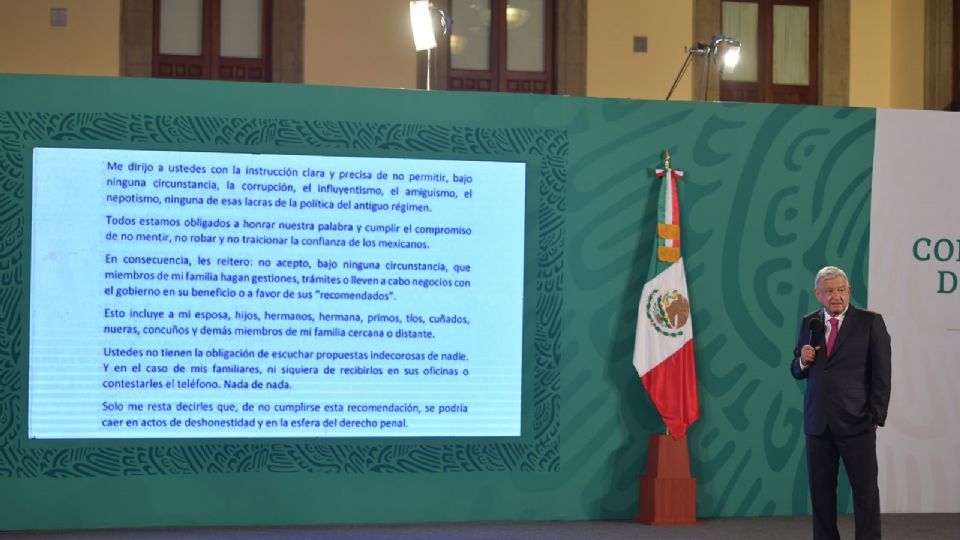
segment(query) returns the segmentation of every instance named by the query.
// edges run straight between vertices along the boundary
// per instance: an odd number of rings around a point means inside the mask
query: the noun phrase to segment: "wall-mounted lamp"
[[[416,52],[427,50],[426,90],[430,90],[431,84],[431,50],[437,47],[436,33],[434,23],[434,19],[438,17],[442,31],[442,36],[446,36],[452,25],[452,19],[441,10],[437,9],[429,0],[411,0],[409,5],[411,25]]]
[[[741,45],[739,41],[723,35],[719,34],[712,37],[710,44],[698,43],[693,47],[687,49],[687,55],[665,99],[669,100],[689,66],[694,56],[706,57],[704,65],[705,82],[704,89],[704,100],[706,99],[709,82],[709,67],[714,57],[723,49],[723,62],[721,69],[728,73],[733,70],[739,61]]]

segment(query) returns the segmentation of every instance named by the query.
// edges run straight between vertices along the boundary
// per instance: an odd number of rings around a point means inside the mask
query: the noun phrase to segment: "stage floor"
[[[1,539],[56,540],[340,540],[593,540],[647,539],[668,540],[703,539],[770,540],[807,540],[811,537],[809,516],[730,518],[702,519],[695,525],[653,527],[626,521],[484,522],[383,525],[340,525],[285,527],[234,527],[138,529],[79,531],[0,532]],[[884,514],[882,518],[883,534],[885,538],[915,540],[955,540],[960,538],[960,514]],[[840,531],[843,538],[854,538],[853,516],[840,516]]]

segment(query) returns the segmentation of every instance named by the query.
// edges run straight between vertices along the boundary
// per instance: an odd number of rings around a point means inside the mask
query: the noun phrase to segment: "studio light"
[[[741,45],[739,41],[727,38],[723,38],[722,45],[724,46],[725,50],[723,57],[723,65],[725,72],[729,73],[734,69],[739,62],[740,56]],[[721,44],[717,44],[718,48]]]
[[[441,26],[443,36],[447,35],[452,25],[452,19],[441,10],[435,8],[429,0],[411,0],[409,5],[411,26],[416,52],[427,50],[426,89],[430,91],[431,83],[431,50],[437,47],[436,33],[433,19],[438,18]]]
[[[437,45],[431,10],[432,6],[429,0],[414,0],[410,2],[410,15],[411,25],[414,41],[416,51],[428,50],[436,47]]]
[[[741,45],[740,41],[721,34],[713,36],[709,44],[700,42],[687,50],[687,55],[665,99],[669,100],[689,66],[695,56],[705,57],[704,64],[704,90],[703,99],[706,100],[709,83],[709,67],[715,56],[723,49],[723,61],[721,68],[727,73],[731,72],[739,62]]]

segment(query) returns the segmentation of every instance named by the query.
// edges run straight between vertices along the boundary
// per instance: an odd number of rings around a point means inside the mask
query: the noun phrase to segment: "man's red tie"
[[[838,334],[838,329],[839,321],[836,317],[832,317],[828,320],[831,326],[831,331],[827,341],[826,347],[827,355],[828,357],[831,353],[834,345]]]

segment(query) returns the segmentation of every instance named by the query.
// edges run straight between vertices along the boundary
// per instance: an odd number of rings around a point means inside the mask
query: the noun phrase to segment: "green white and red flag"
[[[670,434],[675,438],[683,437],[688,429],[699,417],[699,400],[696,380],[694,346],[691,311],[680,242],[680,215],[677,194],[677,181],[683,177],[683,172],[670,168],[668,153],[664,169],[657,169],[657,176],[661,181],[658,209],[657,235],[648,278],[640,296],[633,362],[641,380]]]

